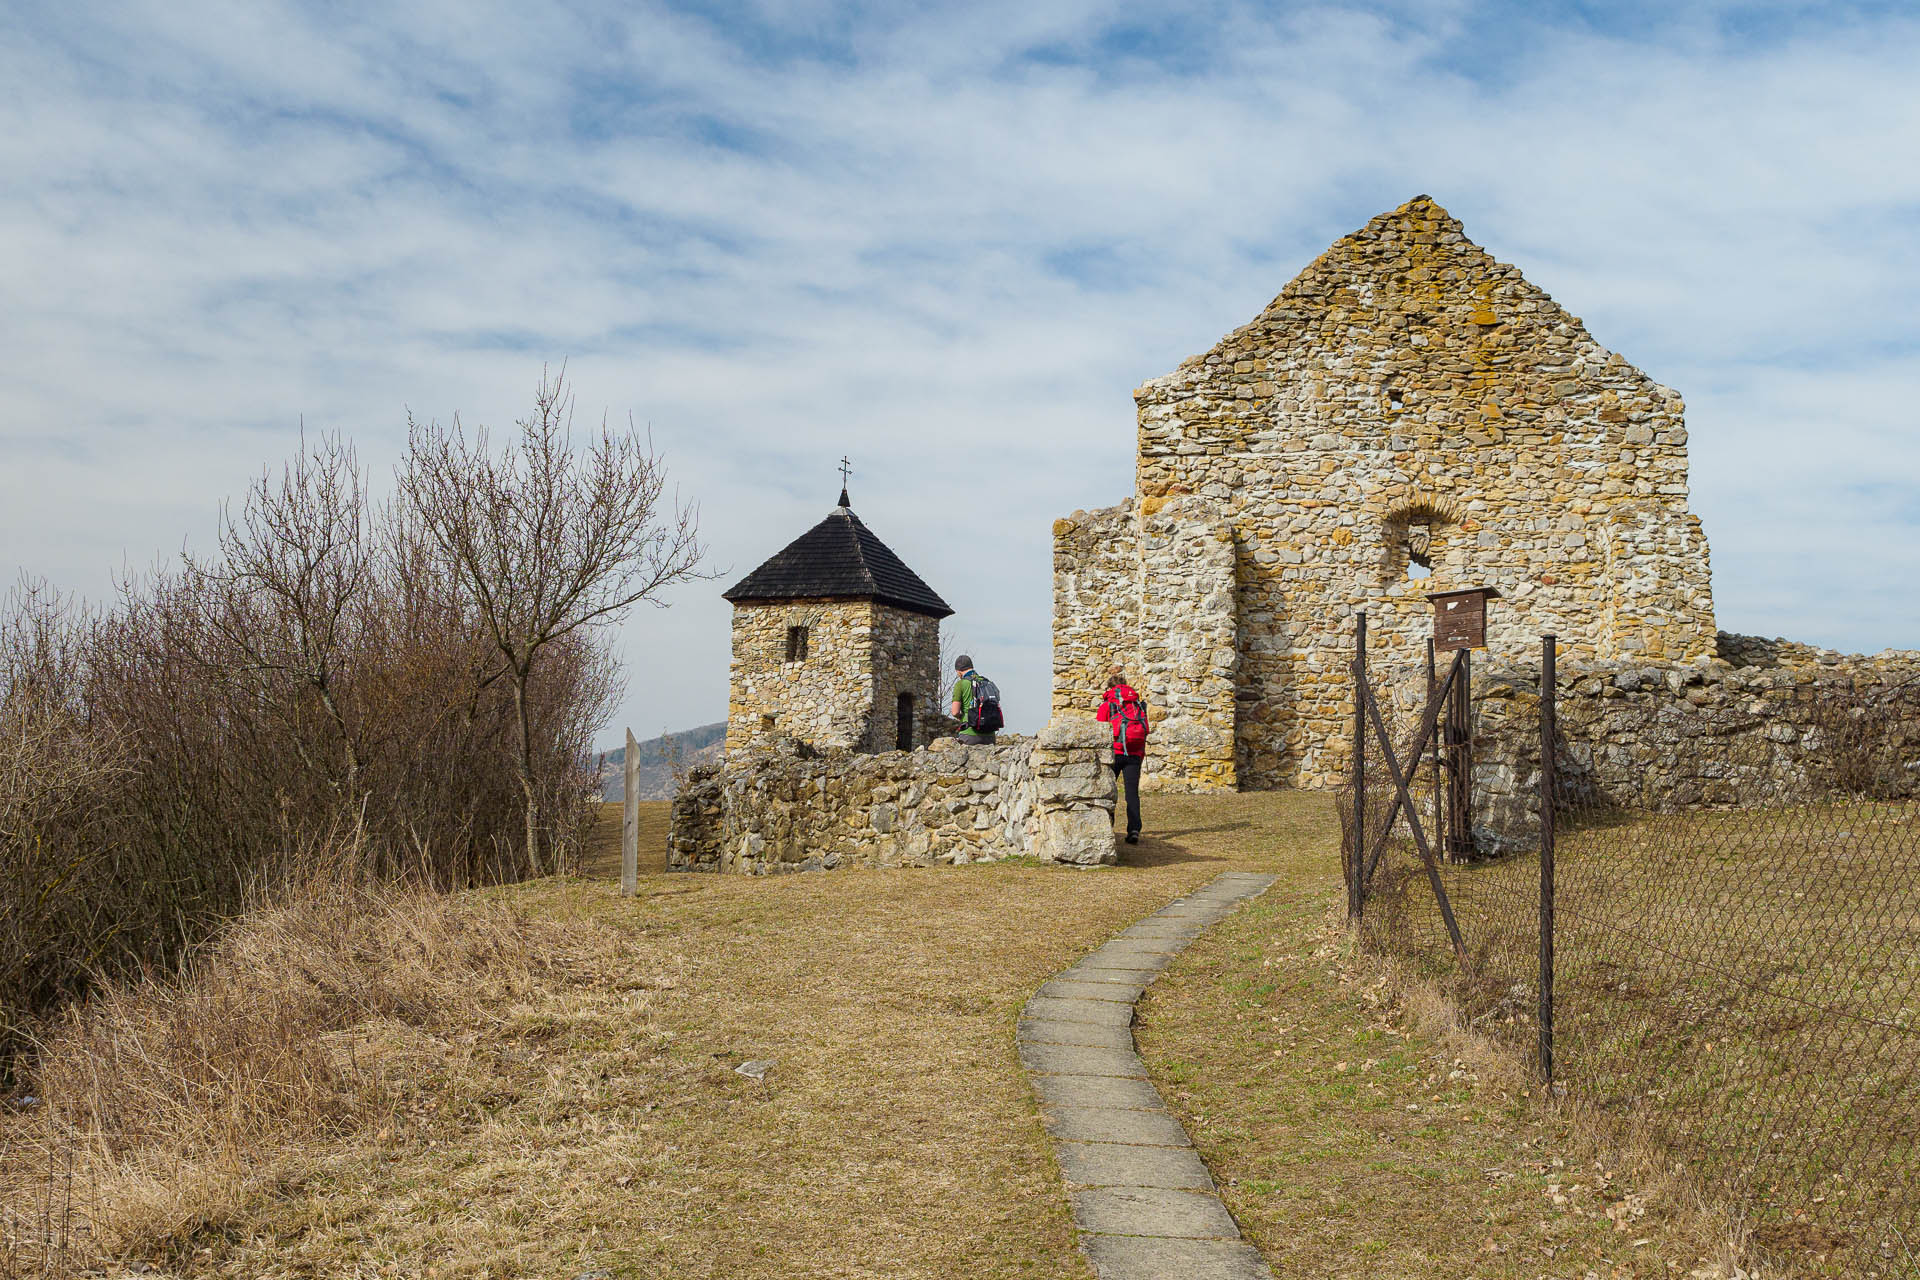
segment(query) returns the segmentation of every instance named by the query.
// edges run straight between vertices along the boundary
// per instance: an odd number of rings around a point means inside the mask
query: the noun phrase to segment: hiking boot
[[[1125,837],[1125,842],[1129,844],[1137,844],[1139,840],[1139,833],[1128,833]]]

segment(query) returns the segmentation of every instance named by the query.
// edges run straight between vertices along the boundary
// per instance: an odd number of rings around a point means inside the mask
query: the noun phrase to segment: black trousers
[[[1142,828],[1139,794],[1140,773],[1144,755],[1115,755],[1111,760],[1111,767],[1125,793],[1127,823],[1126,830],[1128,835],[1137,835]]]

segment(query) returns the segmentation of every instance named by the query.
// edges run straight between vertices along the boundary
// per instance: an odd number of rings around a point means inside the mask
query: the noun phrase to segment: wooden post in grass
[[[638,855],[638,794],[639,766],[636,741],[630,727],[626,732],[623,766],[624,787],[623,792],[622,857],[621,892],[625,897],[637,894]]]

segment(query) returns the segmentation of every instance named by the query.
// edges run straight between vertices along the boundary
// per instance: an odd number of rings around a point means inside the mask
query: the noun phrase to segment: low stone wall
[[[768,874],[847,867],[925,866],[995,860],[1020,855],[1079,865],[1111,864],[1116,858],[1113,840],[1114,784],[1102,752],[1111,750],[1107,728],[1085,719],[1058,720],[1036,737],[1004,736],[993,746],[969,746],[949,737],[912,752],[819,753],[787,738],[765,741],[728,756],[724,764],[695,770],[672,804],[668,869]]]
[[[1735,658],[1693,662],[1561,661],[1556,668],[1560,792],[1571,802],[1597,802],[1644,810],[1792,804],[1844,792],[1864,792],[1884,799],[1920,797],[1920,652],[1892,651],[1870,657],[1843,655],[1784,642],[1723,635],[1722,652]],[[1476,844],[1487,853],[1536,845],[1539,772],[1540,663],[1498,659],[1475,667],[1473,747]],[[1403,742],[1416,721],[1424,689],[1424,674],[1413,672],[1393,680],[1395,715]]]

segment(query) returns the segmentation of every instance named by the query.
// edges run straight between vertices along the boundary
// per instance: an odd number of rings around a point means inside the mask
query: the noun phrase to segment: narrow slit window
[[[786,662],[801,662],[806,660],[808,651],[809,628],[805,626],[790,626],[787,630]]]
[[[904,751],[913,750],[914,734],[914,696],[908,692],[903,692],[898,695],[897,706],[897,730],[896,743],[897,749]]]
[[[1431,522],[1422,520],[1410,523],[1407,528],[1407,576],[1409,580],[1423,580],[1431,577]]]

